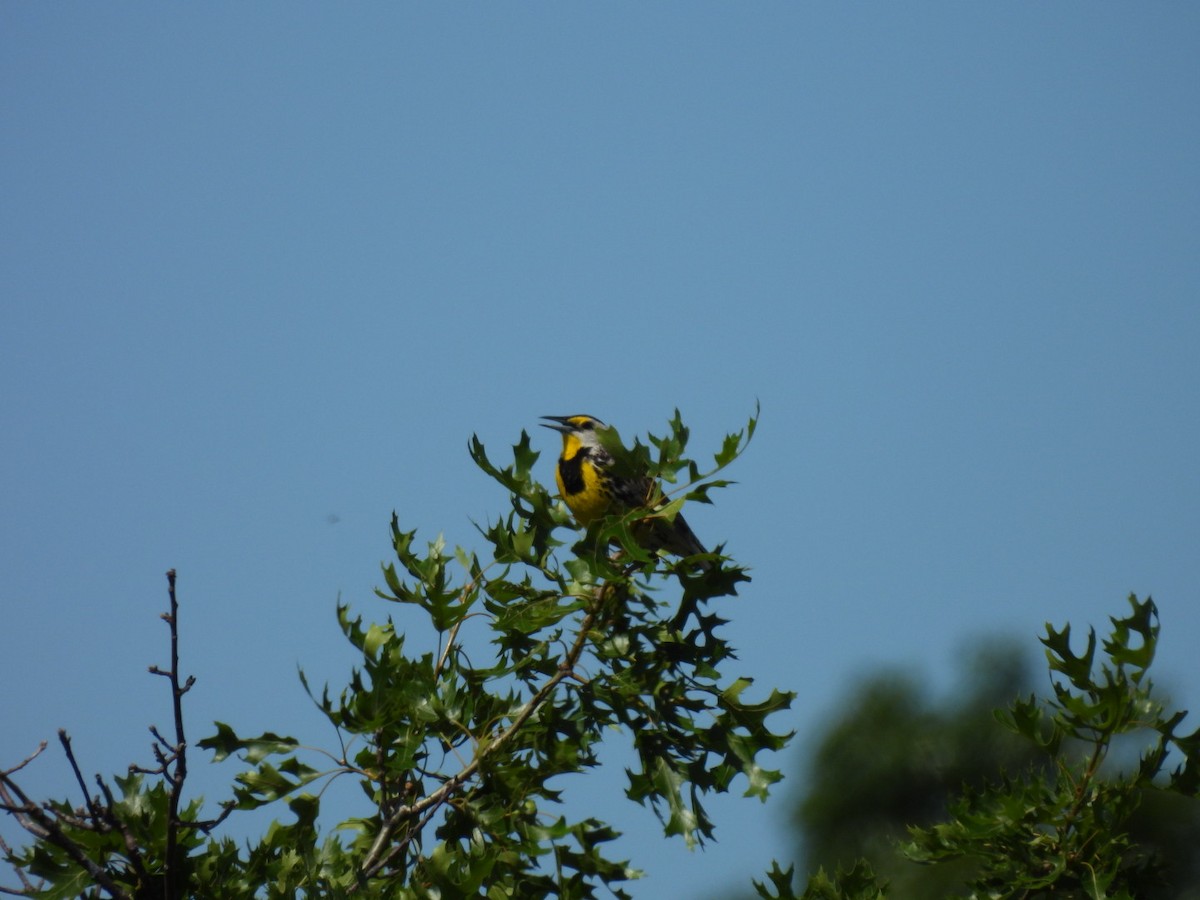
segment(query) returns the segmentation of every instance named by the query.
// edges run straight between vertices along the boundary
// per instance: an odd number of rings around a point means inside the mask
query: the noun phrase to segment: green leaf
[[[375,623],[368,627],[362,647],[363,652],[370,657],[377,657],[379,649],[393,636],[391,626],[381,626]]]
[[[246,739],[240,738],[229,725],[216,721],[217,733],[210,737],[200,740],[197,744],[200,748],[212,750],[214,754],[214,762],[220,762],[235,753],[246,752],[246,761],[256,763],[270,755],[287,753],[295,750],[299,745],[296,739],[277,735],[269,731],[257,737]]]
[[[1131,666],[1136,670],[1132,677],[1136,684],[1141,679],[1143,670],[1149,667],[1154,658],[1159,630],[1157,609],[1152,599],[1148,598],[1143,604],[1134,594],[1128,598],[1133,613],[1124,618],[1110,618],[1114,628],[1111,635],[1104,643],[1104,650],[1118,667]],[[1131,638],[1135,634],[1138,639],[1137,644],[1131,644]]]

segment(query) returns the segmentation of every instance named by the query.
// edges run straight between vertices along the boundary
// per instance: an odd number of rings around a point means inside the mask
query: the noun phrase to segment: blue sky
[[[703,452],[762,404],[761,429],[717,505],[687,513],[698,534],[754,567],[754,583],[727,610],[743,676],[800,693],[786,724],[801,735],[777,763],[796,770],[802,745],[855,682],[882,666],[912,665],[944,688],[983,635],[1015,634],[1033,649],[1044,622],[1104,625],[1130,591],[1157,598],[1164,627],[1158,673],[1182,706],[1197,704],[1200,570],[1200,301],[1200,13],[1194,5],[1056,4],[96,4],[0,6],[0,447],[0,598],[5,636],[0,764],[10,765],[65,726],[87,768],[107,773],[148,758],[146,725],[168,723],[168,694],[145,666],[165,662],[165,569],[179,570],[190,737],[209,735],[214,718],[331,745],[295,676],[341,685],[353,660],[333,619],[338,596],[372,619],[390,612],[374,595],[393,509],[423,536],[476,545],[473,525],[506,510],[506,497],[469,462],[465,443],[476,432],[497,456],[541,415],[592,412],[631,434],[659,431],[678,406]],[[719,842],[701,855],[656,840],[653,817],[620,797],[621,767],[567,794],[630,834],[622,849],[649,873],[634,896],[684,898],[747,880],[786,852],[784,790],[765,806],[737,797],[714,804]],[[35,795],[67,795],[69,774],[54,748],[25,779]],[[194,788],[217,800],[236,769],[196,763]],[[547,481],[557,436],[537,428]]]

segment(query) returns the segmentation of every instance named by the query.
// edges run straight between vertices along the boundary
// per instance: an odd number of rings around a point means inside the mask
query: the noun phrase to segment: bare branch
[[[33,803],[20,787],[6,772],[0,775],[0,809],[13,814],[21,827],[37,838],[44,838],[43,828],[35,821],[34,815],[40,812],[37,804]],[[45,743],[41,745],[44,750]]]
[[[20,770],[37,758],[47,747],[47,741],[41,741],[36,750],[15,766],[6,770],[0,770],[0,776],[5,778]]]
[[[198,820],[187,823],[189,827],[195,828],[207,834],[224,821],[236,808],[236,802],[232,800],[228,800],[221,803],[222,812],[215,818],[206,820]]]
[[[182,695],[194,684],[194,679],[189,678],[185,687],[181,687],[179,679],[178,630],[178,604],[176,592],[176,570],[170,569],[167,573],[170,607],[169,616],[164,616],[169,625],[171,646],[170,677],[176,740],[174,745],[170,745],[155,732],[156,737],[173,752],[169,763],[165,758],[161,759],[165,776],[170,785],[164,882],[166,900],[175,900],[179,895],[177,860],[178,852],[178,813],[183,785],[187,776],[186,743],[182,707]]]
[[[87,787],[74,754],[70,736],[64,729],[58,729],[58,737],[86,802],[86,807],[95,817],[96,804]]]

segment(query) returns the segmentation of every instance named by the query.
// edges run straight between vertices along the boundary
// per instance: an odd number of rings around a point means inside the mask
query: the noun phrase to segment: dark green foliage
[[[980,787],[1001,771],[1027,770],[1044,757],[1034,746],[996,725],[992,712],[1027,686],[1025,674],[1016,647],[995,644],[971,649],[952,695],[938,702],[915,679],[896,672],[880,673],[862,684],[844,704],[844,711],[813,747],[810,767],[803,777],[804,796],[794,816],[804,838],[800,857],[808,870],[823,866],[829,870],[864,856],[878,875],[889,883],[892,896],[937,897],[963,880],[963,866],[944,865],[931,869],[909,862],[895,851],[910,825],[930,825],[943,819],[951,799],[966,785]]]
[[[835,877],[830,877],[822,868],[810,878],[803,894],[797,895],[793,890],[793,868],[783,869],[776,862],[768,873],[769,885],[756,881],[752,882],[757,895],[765,900],[882,900],[887,895],[867,862],[859,861],[847,869],[838,871]]]
[[[596,767],[599,743],[623,733],[636,749],[638,764],[628,772],[627,795],[659,816],[665,833],[699,844],[715,833],[703,799],[742,783],[746,795],[763,798],[780,776],[759,758],[788,740],[768,727],[770,715],[788,707],[792,695],[775,691],[753,699],[751,678],[727,673],[735,655],[718,632],[724,620],[708,606],[748,580],[745,570],[724,560],[704,573],[646,551],[631,538],[639,518],[675,515],[685,499],[710,501],[710,491],[727,483],[711,477],[740,455],[755,426],[726,439],[710,473],[683,456],[688,434],[677,412],[669,436],[614,450],[619,465],[650,473],[670,489],[686,471],[686,483],[656,506],[597,523],[567,551],[562,535],[576,536],[565,508],[533,475],[538,456],[523,432],[508,466],[494,464],[477,438],[469,443],[471,457],[510,494],[511,512],[479,530],[491,547],[489,560],[437,539],[422,545],[392,517],[393,562],[386,565],[380,597],[407,610],[403,618],[372,623],[339,605],[338,624],[362,660],[340,692],[306,690],[338,736],[338,749],[321,754],[273,732],[245,738],[224,724],[199,744],[220,760],[235,756],[247,767],[237,777],[230,809],[245,810],[284,802],[291,813],[247,849],[203,836],[215,823],[199,823],[199,801],[180,809],[173,827],[182,837],[171,860],[164,857],[170,778],[118,780],[125,797],[103,808],[122,823],[111,830],[73,820],[64,804],[54,840],[40,839],[9,857],[20,873],[42,880],[37,896],[100,895],[138,897],[390,897],[591,898],[602,888],[620,898],[637,871],[606,853],[617,832],[594,818],[571,819],[558,804],[570,777]],[[341,775],[355,778],[370,801],[371,812],[320,836],[320,785]],[[429,626],[402,630],[398,622],[412,623],[415,610]],[[60,844],[88,857],[90,870]]]
[[[1185,713],[1167,714],[1145,675],[1155,655],[1159,628],[1154,602],[1130,597],[1131,614],[1112,620],[1113,630],[1103,644],[1104,659],[1097,660],[1096,632],[1090,630],[1084,652],[1077,656],[1071,647],[1069,626],[1059,631],[1049,625],[1043,642],[1053,679],[1053,700],[1019,700],[999,718],[1005,726],[1047,752],[1053,764],[1042,770],[1007,776],[987,789],[967,791],[952,805],[949,822],[915,830],[905,853],[918,862],[971,858],[980,868],[970,884],[976,895],[994,897],[1167,897],[1161,860],[1130,836],[1132,818],[1146,792],[1170,792],[1195,800],[1200,758],[1200,731],[1185,736],[1177,732]],[[1104,771],[1116,740],[1125,735],[1139,735],[1149,742],[1135,765]],[[1172,750],[1176,763],[1166,765]]]
[[[810,862],[829,866],[864,855],[896,898],[1190,898],[1200,897],[1200,808],[1196,792],[1197,735],[1180,732],[1184,712],[1167,712],[1146,675],[1156,650],[1159,627],[1154,602],[1130,597],[1130,615],[1112,619],[1111,636],[1100,642],[1092,631],[1080,649],[1071,648],[1070,629],[1048,626],[1044,644],[1052,678],[1050,698],[1020,697],[990,717],[990,709],[1022,687],[1015,655],[987,650],[958,700],[941,708],[928,702],[913,683],[888,677],[871,682],[818,748],[808,794],[799,811]],[[816,896],[858,897],[844,886]],[[810,884],[830,889],[829,880],[818,875]],[[897,848],[904,827],[910,831],[908,842]]]

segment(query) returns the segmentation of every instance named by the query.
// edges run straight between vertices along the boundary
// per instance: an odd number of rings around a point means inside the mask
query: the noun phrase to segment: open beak
[[[564,434],[568,433],[572,431],[572,427],[567,423],[570,417],[564,416],[542,416],[542,418],[558,424],[539,423],[542,427],[546,427]]]

